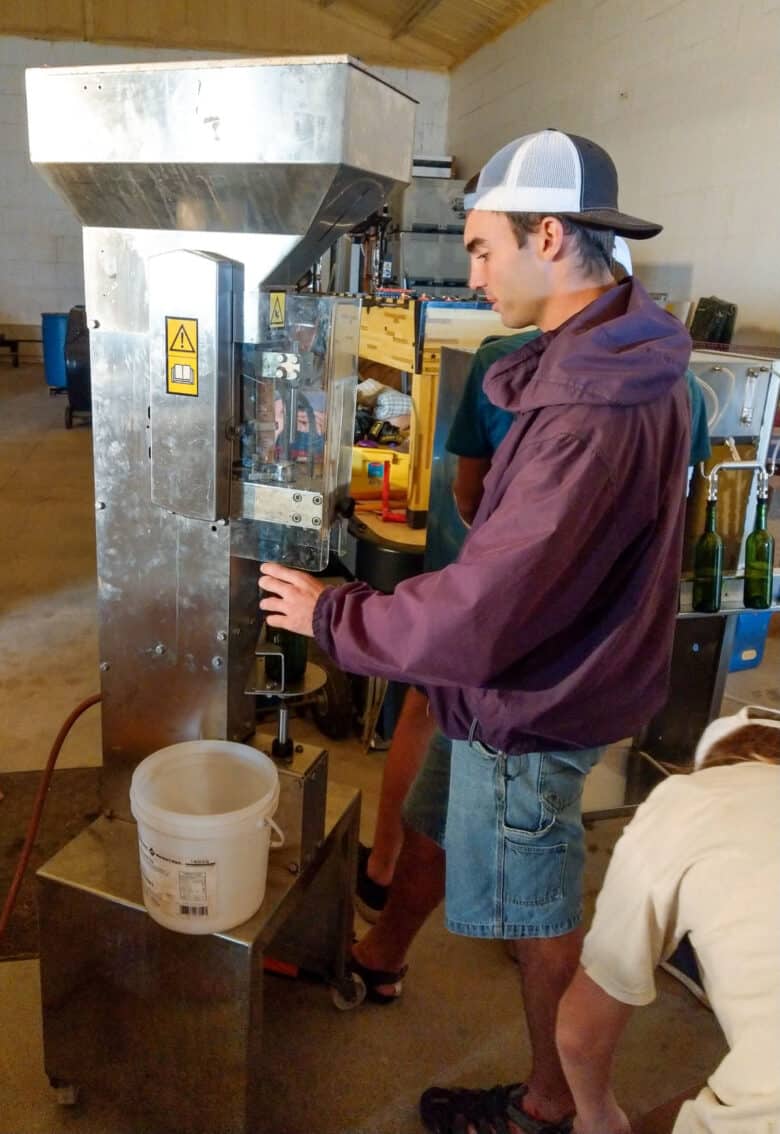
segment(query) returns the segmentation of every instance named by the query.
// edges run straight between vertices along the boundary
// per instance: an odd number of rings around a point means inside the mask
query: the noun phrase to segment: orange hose
[[[59,730],[51,749],[37,791],[30,822],[14,876],[5,901],[0,919],[0,938],[4,934],[11,916],[29,861],[38,831],[46,798],[56,762],[63,744],[73,724],[84,711],[101,700],[101,694],[95,694],[80,703],[70,714]]]

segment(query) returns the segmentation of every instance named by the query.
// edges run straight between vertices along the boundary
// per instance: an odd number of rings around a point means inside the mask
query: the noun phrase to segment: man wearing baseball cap
[[[525,1083],[483,1091],[431,1089],[421,1097],[421,1117],[431,1131],[569,1131],[574,1104],[554,1046],[557,1005],[577,966],[581,945],[583,833],[579,803],[585,776],[607,744],[637,733],[665,701],[677,602],[689,438],[689,406],[684,376],[691,342],[682,324],[657,306],[632,276],[617,284],[611,270],[615,237],[649,238],[661,227],[619,211],[615,167],[603,148],[576,136],[549,129],[514,141],[488,161],[465,203],[468,213],[464,238],[471,261],[471,285],[482,290],[509,327],[538,326],[542,334],[491,366],[483,386],[492,403],[515,414],[515,422],[495,453],[476,517],[455,564],[405,581],[385,596],[358,582],[327,589],[309,575],[264,563],[260,579],[269,625],[309,634],[346,670],[424,686],[441,732],[452,741],[451,769],[437,806],[432,806],[431,769],[426,762],[406,801],[405,820],[412,829],[443,847],[446,864],[446,923],[455,934],[513,940],[521,975],[533,1060]],[[431,904],[398,929],[397,949],[403,958],[405,929],[415,933]],[[430,903],[437,901],[438,870],[430,861]],[[414,864],[400,862],[396,875],[408,876]]]

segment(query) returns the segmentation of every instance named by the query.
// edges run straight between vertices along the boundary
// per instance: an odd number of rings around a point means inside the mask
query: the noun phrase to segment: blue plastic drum
[[[66,389],[67,381],[65,362],[65,346],[68,318],[68,313],[43,313],[41,317],[42,323],[42,334],[44,369],[46,382],[49,387],[55,389]]]

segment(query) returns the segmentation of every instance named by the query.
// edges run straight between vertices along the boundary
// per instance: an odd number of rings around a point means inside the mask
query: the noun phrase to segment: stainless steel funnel
[[[394,185],[410,180],[415,102],[344,56],[27,70],[27,91],[31,161],[72,206],[84,226],[115,229],[180,231],[267,235],[254,284],[293,284],[339,236],[373,213]]]

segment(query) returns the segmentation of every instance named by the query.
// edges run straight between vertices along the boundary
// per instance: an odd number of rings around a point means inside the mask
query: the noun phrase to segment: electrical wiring
[[[29,861],[37,835],[44,806],[56,762],[63,744],[74,723],[85,710],[102,700],[101,694],[94,694],[81,702],[69,715],[58,732],[51,749],[37,790],[30,821],[14,875],[0,915],[0,937],[2,937],[8,925]]]
[[[780,437],[775,445],[769,463],[770,466],[768,476],[773,477],[777,468],[777,463],[778,451],[780,451]]]
[[[720,414],[720,408],[718,396],[714,389],[699,376],[696,374],[696,380],[704,396],[711,399],[714,407],[711,413],[708,413],[707,420],[708,430],[711,431]]]
[[[712,416],[708,418],[708,427],[711,433],[720,420],[731,400],[736,386],[736,376],[732,370],[721,364],[710,366],[708,373],[724,373],[729,381],[728,392],[722,403],[713,387],[697,374],[696,377],[704,393],[714,399],[715,406]]]

